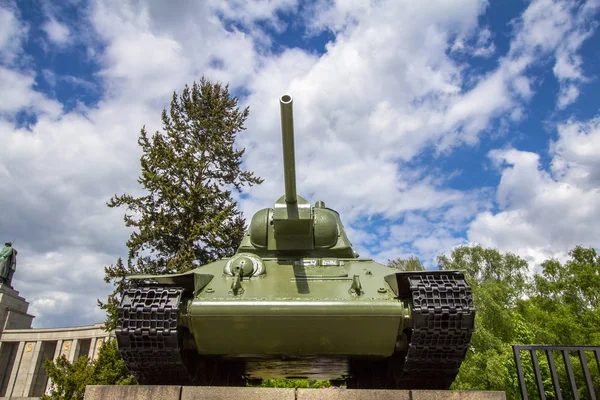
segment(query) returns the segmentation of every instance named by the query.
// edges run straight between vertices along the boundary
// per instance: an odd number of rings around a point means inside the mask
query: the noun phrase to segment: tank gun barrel
[[[294,135],[293,116],[293,107],[292,109],[293,100],[291,96],[287,95],[283,95],[280,99],[281,120],[282,130],[283,155],[285,187],[285,199],[286,203],[291,204],[297,203],[295,164]]]

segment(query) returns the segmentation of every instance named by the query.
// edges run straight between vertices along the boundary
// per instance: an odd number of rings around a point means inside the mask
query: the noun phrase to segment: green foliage
[[[496,390],[505,391],[508,399],[520,399],[512,344],[599,345],[600,307],[600,258],[594,249],[577,247],[569,253],[571,258],[563,264],[556,260],[549,260],[543,263],[541,271],[530,278],[526,261],[511,253],[502,254],[497,250],[484,248],[480,246],[464,246],[455,249],[450,255],[437,257],[441,270],[463,270],[473,288],[474,302],[477,310],[475,330],[471,342],[471,347],[452,388],[464,390]],[[528,391],[534,399],[535,379],[530,355],[524,351],[521,356]],[[538,353],[540,368],[548,398],[553,398],[549,366],[546,357]],[[578,359],[571,357],[581,398],[586,397],[582,374]],[[561,356],[555,354],[559,379],[566,382],[566,374]],[[600,383],[600,377],[595,363],[588,360],[594,382]]]
[[[136,380],[129,372],[119,352],[116,340],[107,340],[100,349],[97,359],[92,363],[93,371],[89,384],[94,385],[132,385],[137,384]]]
[[[438,263],[441,270],[463,270],[472,286],[491,285],[496,287],[495,294],[503,297],[499,300],[506,306],[515,306],[517,301],[526,291],[528,266],[526,261],[511,253],[502,254],[497,249],[487,249],[480,246],[462,246],[453,250],[450,257],[443,255],[438,257]]]
[[[93,373],[93,369],[87,356],[81,357],[71,364],[63,354],[54,362],[49,359],[45,360],[44,367],[48,376],[54,384],[54,389],[51,394],[51,396],[43,395],[41,399],[83,399],[86,385],[88,384]]]
[[[600,264],[600,257],[593,248],[585,248],[578,246],[569,252],[571,259],[563,265],[556,260],[548,260],[542,264],[542,274],[535,276],[536,289],[539,294],[547,299],[547,306],[559,304],[567,305],[571,311],[579,315],[591,310],[600,308]]]
[[[147,194],[137,197],[128,194],[116,195],[107,203],[110,208],[123,207],[127,210],[124,218],[125,226],[135,228],[126,244],[129,250],[127,263],[120,259],[113,265],[105,267],[105,282],[115,282],[116,289],[106,302],[99,305],[108,311],[107,329],[114,328],[115,311],[119,294],[124,288],[123,276],[135,273],[159,274],[187,272],[197,264],[205,264],[233,254],[241,242],[246,228],[245,221],[232,195],[233,190],[241,191],[244,186],[259,184],[263,181],[241,167],[244,149],[237,150],[234,145],[237,134],[242,131],[249,112],[248,107],[240,111],[237,97],[231,96],[228,87],[202,78],[200,82],[184,88],[180,96],[174,92],[169,111],[164,109],[162,115],[163,130],[150,136],[143,127],[138,142],[142,150],[140,184]]]
[[[513,310],[524,296],[528,287],[527,274],[528,266],[526,261],[511,253],[503,254],[494,249],[487,249],[480,246],[463,246],[453,250],[450,256],[439,256],[438,261],[441,270],[460,270],[464,272],[473,289],[474,303],[477,309],[476,316],[476,328],[471,341],[471,348],[453,385],[453,389],[472,390],[502,390],[514,393],[518,393],[511,345],[519,340],[528,342],[532,336],[524,320]]]
[[[423,271],[426,269],[421,262],[417,257],[411,256],[407,259],[400,258],[393,260],[388,260],[387,266],[397,269],[401,271]]]
[[[44,361],[44,367],[48,376],[54,384],[54,389],[50,396],[44,395],[41,399],[83,399],[86,385],[132,385],[137,384],[135,379],[126,368],[123,360],[119,354],[117,344],[115,340],[109,340],[101,347],[96,360],[90,361],[87,356],[83,356],[77,359],[74,363],[70,363],[64,355],[53,361],[49,359]]]
[[[329,381],[325,380],[321,380],[311,381],[304,379],[265,379],[259,387],[285,388],[327,388],[332,387]]]

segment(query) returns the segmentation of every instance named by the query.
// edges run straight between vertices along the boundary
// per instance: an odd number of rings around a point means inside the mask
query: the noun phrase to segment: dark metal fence
[[[580,399],[572,363],[569,356],[574,355],[578,356],[581,366],[581,370],[587,390],[587,397],[584,399],[596,400],[596,394],[594,389],[586,354],[586,352],[593,353],[600,374],[600,347],[588,346],[563,346],[541,345],[513,345],[513,350],[519,382],[519,386],[521,394],[523,400],[528,400],[527,388],[525,383],[521,353],[528,352],[530,356],[535,378],[537,392],[540,399],[546,400],[546,394],[537,352],[544,352],[547,360],[554,394],[556,400],[571,399],[579,400]],[[563,361],[568,382],[562,382],[565,389],[567,384],[570,392],[567,397],[563,397],[556,366],[556,361],[553,352],[559,353]]]

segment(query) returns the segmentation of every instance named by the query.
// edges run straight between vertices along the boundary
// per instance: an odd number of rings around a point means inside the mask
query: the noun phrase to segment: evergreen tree
[[[203,77],[200,82],[184,88],[180,96],[174,91],[169,111],[164,109],[162,115],[163,130],[150,136],[143,127],[138,142],[142,149],[140,183],[147,194],[137,197],[128,194],[116,195],[107,203],[109,207],[126,207],[125,226],[136,228],[126,243],[129,250],[127,263],[120,259],[115,264],[105,268],[105,282],[116,282],[116,289],[105,304],[100,303],[108,312],[107,328],[113,328],[118,295],[124,287],[124,275],[135,273],[165,274],[185,272],[193,268],[233,254],[239,245],[246,229],[245,221],[232,196],[232,190],[241,191],[245,185],[260,184],[263,180],[241,167],[244,149],[235,149],[234,144],[236,135],[242,131],[249,112],[248,107],[240,111],[237,97],[231,96],[228,86],[210,82]]]

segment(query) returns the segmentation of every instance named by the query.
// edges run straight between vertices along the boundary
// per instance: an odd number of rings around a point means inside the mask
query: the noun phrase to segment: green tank
[[[345,381],[350,388],[447,389],[453,381],[469,347],[475,316],[471,288],[460,271],[401,272],[367,258],[360,258],[353,249],[337,212],[318,200],[314,206],[296,193],[292,97],[285,95],[280,98],[285,179],[285,194],[270,208],[262,209],[255,214],[239,248],[233,257],[216,261],[181,274],[163,275],[134,275],[127,278],[134,286],[124,291],[119,307],[116,334],[120,351],[131,372],[144,384],[237,385],[273,378]]]

